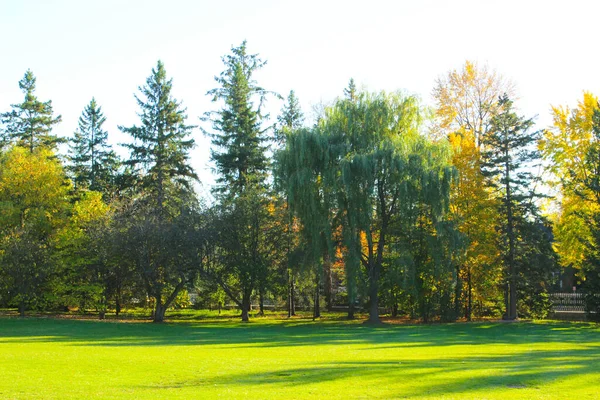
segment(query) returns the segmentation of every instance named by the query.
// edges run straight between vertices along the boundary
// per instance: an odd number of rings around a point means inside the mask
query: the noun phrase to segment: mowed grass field
[[[248,325],[231,320],[187,320],[158,325],[139,321],[131,322],[1,317],[0,325],[0,399],[211,399],[359,399],[363,398],[470,399],[600,399],[600,328],[595,324],[550,322],[488,323],[468,323],[419,325],[402,324],[379,327],[364,326],[361,322],[295,320],[256,318]]]

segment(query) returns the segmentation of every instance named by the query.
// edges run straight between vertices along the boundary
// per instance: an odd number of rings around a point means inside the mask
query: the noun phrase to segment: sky
[[[94,96],[108,118],[105,127],[113,144],[129,141],[116,127],[138,124],[134,94],[150,74],[159,59],[163,61],[168,75],[173,78],[173,94],[187,109],[190,124],[201,124],[199,118],[206,112],[219,109],[205,93],[216,86],[214,79],[223,69],[221,57],[246,39],[250,53],[258,53],[268,64],[254,75],[260,86],[285,96],[294,89],[305,113],[310,116],[313,105],[330,102],[340,95],[351,77],[362,87],[370,91],[399,90],[419,96],[425,105],[432,105],[431,92],[437,78],[471,60],[495,70],[516,84],[517,105],[524,116],[536,118],[538,129],[550,127],[550,105],[576,105],[586,90],[600,96],[600,62],[597,24],[600,13],[600,2],[592,0],[448,1],[437,0],[413,1],[266,1],[177,1],[111,1],[0,0],[0,112],[8,111],[11,105],[24,100],[17,83],[30,68],[37,78],[37,96],[42,101],[51,100],[56,114],[62,114],[62,122],[54,131],[61,136],[71,137],[83,108]],[[198,146],[192,151],[192,163],[201,179],[200,193],[207,196],[214,181],[209,160],[210,141],[198,129],[193,133]],[[273,97],[267,105],[274,118],[284,102]]]

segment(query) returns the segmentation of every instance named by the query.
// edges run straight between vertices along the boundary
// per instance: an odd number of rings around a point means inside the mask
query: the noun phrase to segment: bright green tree
[[[293,141],[288,142],[285,157],[281,157],[282,172],[287,179],[291,202],[307,232],[316,256],[323,257],[322,249],[331,249],[332,229],[339,223],[342,227],[345,250],[346,275],[358,276],[358,268],[363,267],[368,284],[369,318],[370,323],[379,323],[379,287],[382,268],[394,225],[399,223],[402,207],[408,207],[410,197],[418,193],[430,207],[433,216],[441,217],[447,208],[450,182],[454,173],[448,162],[449,150],[430,144],[420,135],[421,111],[415,98],[397,93],[388,94],[384,93],[375,94],[359,93],[355,99],[338,100],[315,129],[298,132]],[[354,303],[353,294],[349,293],[349,302]]]
[[[1,114],[2,120],[5,125],[4,142],[13,142],[28,149],[31,153],[38,147],[43,146],[55,150],[58,143],[64,141],[51,132],[55,125],[61,122],[61,116],[54,117],[52,105],[51,101],[43,102],[38,99],[35,94],[36,86],[36,79],[31,70],[27,70],[23,78],[19,83],[19,87],[23,92],[25,97],[22,103],[12,105],[12,111]]]

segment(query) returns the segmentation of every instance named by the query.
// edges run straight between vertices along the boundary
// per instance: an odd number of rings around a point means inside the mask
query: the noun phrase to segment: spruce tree
[[[130,135],[134,139],[133,143],[123,145],[130,150],[130,157],[126,164],[134,168],[140,178],[139,187],[152,201],[161,218],[166,216],[165,211],[169,199],[175,201],[185,196],[182,192],[188,192],[192,189],[190,181],[198,179],[189,162],[189,151],[194,147],[194,140],[189,137],[194,126],[186,125],[186,109],[175,99],[171,96],[172,84],[172,79],[168,79],[162,62],[158,61],[156,68],[152,69],[151,76],[147,78],[145,86],[139,88],[140,94],[135,96],[140,109],[139,116],[141,120],[141,126],[124,127],[118,126],[121,131]]]
[[[354,78],[350,78],[350,80],[348,83],[348,87],[344,89],[344,97],[348,100],[352,101],[353,102],[357,100],[356,83],[354,83]]]
[[[484,149],[482,167],[484,175],[488,178],[489,184],[499,192],[501,222],[500,230],[504,248],[503,261],[507,277],[506,312],[505,318],[512,320],[517,319],[517,284],[519,272],[517,268],[519,253],[518,255],[519,220],[533,214],[537,211],[532,200],[536,195],[532,190],[535,186],[536,178],[531,171],[540,157],[535,145],[539,139],[539,132],[532,132],[533,120],[519,116],[514,112],[512,101],[505,95],[499,99],[498,108],[498,113],[492,118],[490,130],[483,140]]]
[[[218,111],[207,113],[204,119],[212,122],[212,132],[204,131],[212,140],[211,160],[216,164],[217,184],[213,191],[218,199],[217,212],[220,218],[216,235],[222,256],[221,269],[212,276],[242,311],[242,320],[247,322],[252,292],[257,288],[262,302],[266,286],[267,270],[266,260],[268,256],[265,252],[266,236],[268,190],[267,177],[269,164],[266,154],[268,139],[266,133],[268,129],[262,127],[264,116],[260,110],[268,93],[253,80],[253,73],[267,64],[256,54],[248,54],[245,40],[240,46],[232,48],[231,53],[222,58],[226,69],[215,79],[219,86],[207,93],[215,101],[222,101],[223,107]]]
[[[263,116],[260,111],[268,91],[258,86],[253,79],[253,73],[264,66],[266,62],[260,59],[257,54],[248,54],[245,40],[241,45],[232,49],[232,54],[226,56],[221,59],[225,65],[225,70],[214,79],[220,86],[207,92],[215,101],[224,101],[224,107],[219,111],[207,113],[204,120],[211,120],[213,125],[213,133],[205,131],[208,136],[212,138],[211,160],[215,163],[218,175],[215,193],[233,195],[244,191],[249,184],[262,184],[265,180],[268,168],[268,160],[265,154],[267,143],[266,129],[262,127]]]
[[[5,144],[9,142],[15,142],[19,145],[27,148],[31,153],[40,146],[55,150],[57,145],[64,141],[52,133],[52,130],[55,125],[61,122],[61,116],[53,117],[52,101],[41,102],[35,95],[36,85],[36,79],[31,70],[27,70],[19,85],[25,96],[24,101],[19,104],[13,104],[10,112],[1,114],[2,121],[5,125],[5,129],[3,141]]]
[[[304,121],[304,115],[301,109],[299,101],[295,94],[294,90],[291,90],[283,107],[280,114],[277,119],[278,123],[278,128],[276,131],[275,139],[277,144],[281,147],[285,142],[285,137],[287,133],[302,128]]]
[[[196,275],[197,263],[193,262],[189,240],[194,234],[197,205],[191,184],[197,177],[189,163],[189,150],[194,146],[194,139],[188,138],[194,126],[186,125],[186,110],[171,96],[172,80],[168,79],[162,62],[158,61],[145,85],[139,88],[141,94],[136,97],[140,110],[141,126],[119,127],[123,132],[132,136],[134,142],[125,145],[130,151],[130,159],[126,162],[133,170],[138,179],[136,186],[139,201],[134,202],[126,220],[128,254],[145,284],[147,293],[155,299],[154,322],[162,322],[167,309],[180,291],[190,284]]]
[[[116,154],[108,143],[108,133],[102,128],[106,119],[100,108],[93,97],[89,104],[85,107],[79,119],[79,129],[75,132],[70,144],[69,158],[71,162],[71,170],[76,189],[85,188],[110,195],[118,166],[118,159]]]

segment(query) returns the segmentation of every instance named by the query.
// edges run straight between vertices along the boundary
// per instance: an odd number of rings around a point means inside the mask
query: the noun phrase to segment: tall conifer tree
[[[221,270],[212,276],[217,279],[225,291],[242,309],[242,321],[248,321],[248,311],[253,290],[258,288],[261,300],[265,290],[267,268],[264,250],[265,234],[264,230],[265,220],[268,216],[266,211],[267,193],[267,176],[269,164],[266,154],[267,144],[266,128],[262,126],[264,116],[260,111],[268,92],[257,85],[253,78],[253,73],[267,64],[256,54],[248,54],[245,40],[240,46],[232,48],[231,53],[221,58],[226,68],[215,79],[219,86],[207,93],[216,101],[223,101],[223,107],[218,111],[207,113],[205,119],[212,122],[213,132],[204,131],[212,140],[211,160],[215,163],[218,179],[214,192],[219,202],[218,206],[222,224],[218,235],[222,253]]]
[[[132,136],[135,142],[123,145],[130,150],[130,158],[126,163],[136,169],[140,177],[140,188],[150,196],[160,216],[164,217],[168,199],[175,200],[182,197],[182,191],[191,191],[191,181],[196,180],[197,176],[189,163],[189,151],[194,147],[194,140],[189,137],[194,126],[186,124],[186,109],[171,95],[172,85],[172,79],[168,79],[162,62],[158,61],[157,66],[153,68],[151,76],[147,78],[145,86],[139,88],[141,96],[135,95],[140,111],[141,126],[119,127],[121,131]]]
[[[186,110],[171,96],[172,80],[168,79],[162,62],[158,61],[145,85],[139,88],[141,95],[135,97],[140,108],[141,126],[119,127],[123,132],[131,135],[135,142],[125,145],[130,151],[130,158],[127,162],[135,171],[139,179],[137,185],[142,202],[134,205],[126,222],[131,223],[127,230],[128,254],[133,260],[150,296],[155,299],[154,322],[162,322],[167,309],[181,290],[191,283],[196,275],[196,265],[189,251],[193,247],[187,240],[193,236],[196,216],[192,182],[197,177],[189,163],[189,152],[195,143],[189,136],[193,127],[186,124]]]
[[[61,122],[61,116],[54,117],[52,105],[52,101],[42,102],[35,96],[36,84],[36,79],[31,70],[27,70],[23,78],[18,84],[25,96],[23,103],[11,105],[12,111],[2,114],[2,119],[5,126],[5,135],[4,142],[14,142],[32,152],[38,147],[42,146],[54,150],[63,140],[52,133],[52,130],[55,125]]]
[[[491,120],[490,130],[483,141],[484,148],[482,165],[485,176],[489,179],[489,183],[498,190],[500,203],[501,227],[503,246],[504,250],[503,261],[505,266],[507,287],[506,318],[512,320],[517,318],[517,289],[518,273],[517,269],[519,225],[519,218],[523,218],[535,212],[533,200],[536,178],[531,171],[532,164],[539,160],[540,156],[535,146],[539,138],[539,132],[532,132],[533,120],[518,116],[513,109],[513,104],[506,94],[499,99],[498,106],[499,112]]]
[[[213,97],[213,101],[224,101],[222,110],[206,114],[206,119],[212,120],[214,133],[205,132],[212,138],[211,160],[215,162],[218,175],[216,193],[234,195],[242,192],[251,184],[264,184],[268,167],[268,160],[265,154],[267,147],[266,129],[262,127],[263,114],[261,108],[268,93],[264,88],[259,87],[253,79],[253,73],[264,66],[267,62],[260,59],[257,54],[248,54],[245,40],[241,45],[232,49],[232,53],[222,58],[226,70],[214,78],[220,87],[210,90],[207,94]]]
[[[83,111],[79,119],[79,129],[75,132],[70,144],[70,153],[71,169],[76,188],[87,188],[109,194],[118,166],[118,159],[116,154],[108,143],[108,133],[103,129],[103,125],[106,120],[101,108],[93,97]]]

